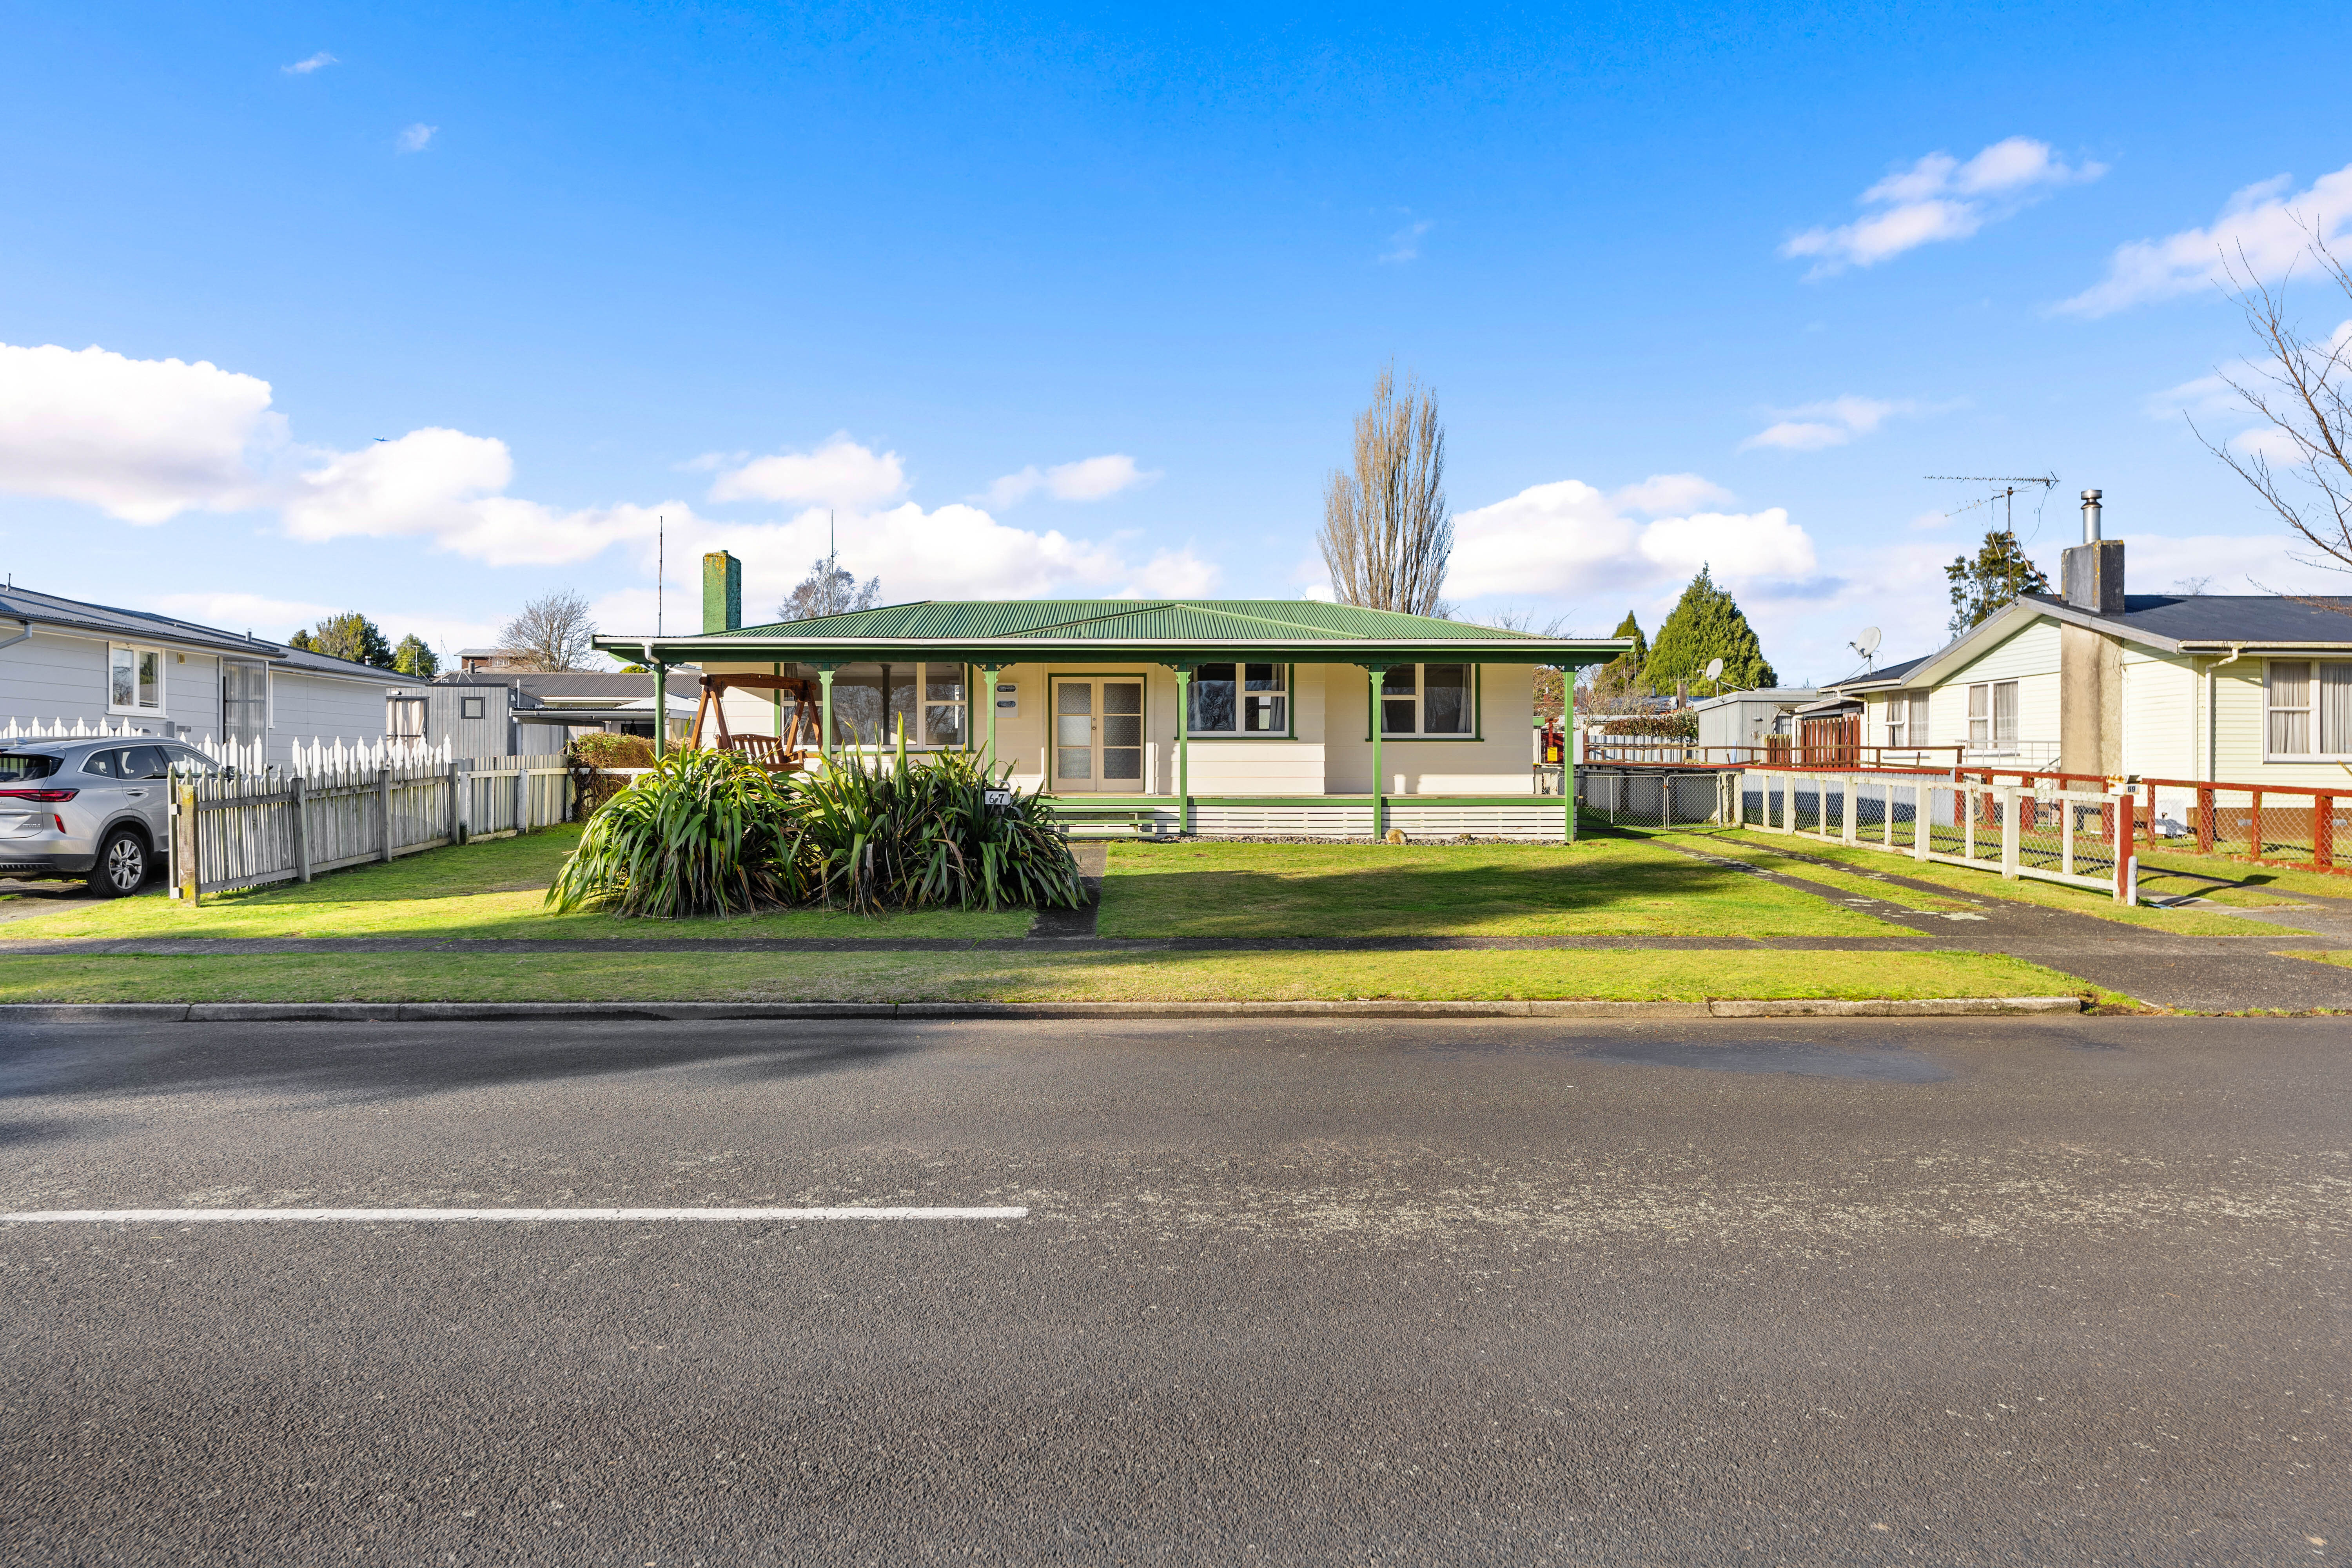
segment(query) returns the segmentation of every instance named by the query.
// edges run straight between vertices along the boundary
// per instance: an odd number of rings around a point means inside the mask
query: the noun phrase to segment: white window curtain
[[[2276,756],[2309,755],[2312,750],[2312,667],[2309,661],[2272,661],[2268,667],[2268,753]]]
[[[2339,756],[2352,753],[2352,662],[2326,662],[2319,664],[2317,686],[2319,748],[2323,753]]]

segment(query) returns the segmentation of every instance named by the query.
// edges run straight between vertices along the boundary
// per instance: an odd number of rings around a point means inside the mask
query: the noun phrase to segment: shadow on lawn
[[[921,1050],[922,1036],[885,1021],[772,1022],[745,1019],[710,1022],[595,1021],[433,1024],[27,1024],[0,1028],[0,1101],[43,1097],[90,1097],[224,1092],[324,1097],[350,1102],[407,1099],[479,1089],[554,1083],[625,1073],[698,1068],[704,1084],[751,1084],[876,1068]],[[43,1121],[38,1135],[53,1137],[56,1122]]]
[[[1220,868],[1181,869],[1180,847],[1170,868],[1107,877],[1102,894],[1102,927],[1123,933],[1213,935],[1230,929],[1249,933],[1320,936],[1371,933],[1360,928],[1396,916],[1434,921],[1556,916],[1588,918],[1622,908],[1636,923],[1711,934],[1747,929],[1778,912],[1814,918],[1827,907],[1803,894],[1743,872],[1667,851],[1577,861],[1568,849],[1555,864],[1515,865],[1470,860],[1450,866],[1429,853],[1383,865],[1368,847],[1363,863],[1344,868],[1289,872]],[[1611,839],[1612,847],[1636,841]]]

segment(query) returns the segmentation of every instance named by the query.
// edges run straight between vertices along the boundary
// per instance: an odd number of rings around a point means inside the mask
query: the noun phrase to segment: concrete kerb
[[[585,1021],[825,1020],[1029,1018],[1372,1017],[1377,1018],[1493,1017],[1622,1018],[1654,1021],[1818,1016],[1928,1017],[2075,1014],[2084,1005],[2074,995],[1896,1000],[1776,999],[1693,1002],[1530,1001],[908,1002],[905,1003],[779,1002],[543,1002],[0,1004],[0,1024],[97,1022],[486,1022],[546,1019]]]

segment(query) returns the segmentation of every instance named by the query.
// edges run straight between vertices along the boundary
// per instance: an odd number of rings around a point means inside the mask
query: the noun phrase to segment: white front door
[[[1144,684],[1139,677],[1055,679],[1053,684],[1054,763],[1051,786],[1055,793],[1094,792],[1137,795],[1144,790],[1142,727]]]

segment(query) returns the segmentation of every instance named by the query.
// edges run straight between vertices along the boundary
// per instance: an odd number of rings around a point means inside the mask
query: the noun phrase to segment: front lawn
[[[1375,953],[831,952],[817,955],[755,953],[323,954],[184,957],[0,957],[0,1002],[697,1000],[910,1001],[1580,999],[1702,1001],[1712,998],[1900,998],[2080,994],[2095,1000],[2120,1001],[2072,976],[2001,955],[1946,952],[1559,951]]]
[[[159,897],[75,903],[53,913],[0,925],[0,942],[68,938],[253,937],[609,938],[818,937],[877,939],[1020,937],[1031,925],[1032,911],[932,911],[875,919],[821,910],[799,910],[731,918],[670,921],[624,919],[592,913],[556,916],[544,910],[542,894],[579,837],[576,825],[517,837],[420,852],[392,862],[323,874],[308,885],[289,883],[208,897],[198,907]]]
[[[2117,905],[2106,892],[2028,879],[2004,880],[1995,869],[1979,870],[1939,862],[1916,862],[1907,855],[1744,829],[1725,829],[1692,836],[1696,842],[1717,844],[1727,856],[1786,852],[1789,858],[1813,857],[1860,868],[1928,882],[1976,899],[2021,902],[2184,935],[2274,935],[2291,929],[2198,910]],[[1811,876],[1801,862],[1789,868],[1790,876]]]
[[[1901,928],[1748,874],[1712,865],[1642,839],[1612,835],[1560,845],[1457,845],[1254,844],[1193,841],[1111,844],[1098,927],[1104,936],[1321,937],[1614,934],[1631,935],[1869,936],[1914,934]]]

